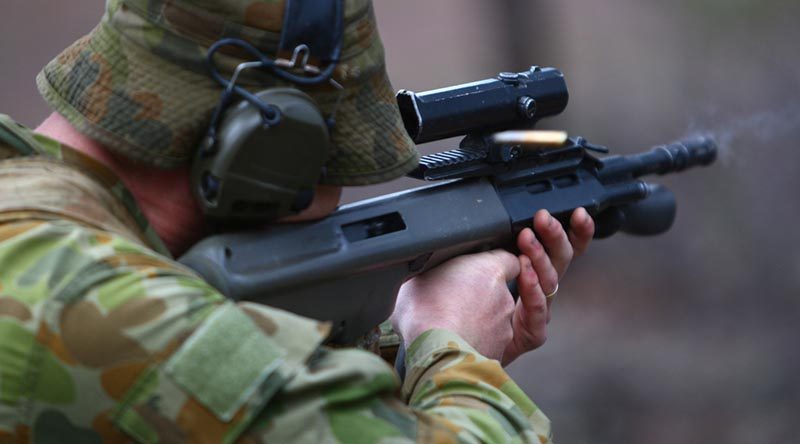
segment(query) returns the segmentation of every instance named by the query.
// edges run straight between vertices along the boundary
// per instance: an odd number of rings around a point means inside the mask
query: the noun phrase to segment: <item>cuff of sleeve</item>
[[[444,353],[451,351],[457,351],[480,355],[476,350],[457,334],[448,330],[440,329],[432,329],[426,331],[420,335],[407,347],[406,354],[405,363],[408,368],[417,367],[428,367]]]
[[[461,337],[447,330],[429,330],[421,335],[408,347],[405,360],[407,372],[402,389],[403,397],[410,406],[429,412],[437,411],[446,416],[453,408],[458,409],[471,420],[459,423],[477,436],[502,436],[502,432],[491,425],[496,422],[504,424],[501,428],[515,431],[532,441],[549,442],[550,422],[543,413],[505,372],[498,361],[489,359],[480,354]],[[479,414],[473,414],[475,410],[483,411],[488,410],[497,413],[489,420]]]
[[[404,398],[408,401],[420,383],[425,380],[426,373],[447,355],[460,355],[465,356],[470,355],[481,360],[486,359],[456,333],[441,329],[432,329],[421,334],[407,347],[405,356],[406,376],[404,380],[402,391]]]

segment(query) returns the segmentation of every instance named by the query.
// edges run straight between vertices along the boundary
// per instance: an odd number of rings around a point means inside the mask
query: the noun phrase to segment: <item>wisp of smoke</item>
[[[791,106],[783,109],[771,111],[763,111],[744,117],[726,119],[724,123],[711,125],[694,122],[688,132],[689,137],[698,136],[705,136],[714,138],[719,146],[718,159],[725,165],[730,165],[735,159],[734,153],[745,149],[749,146],[763,146],[782,141],[788,136],[800,132],[800,106]],[[703,120],[712,120],[708,118]]]

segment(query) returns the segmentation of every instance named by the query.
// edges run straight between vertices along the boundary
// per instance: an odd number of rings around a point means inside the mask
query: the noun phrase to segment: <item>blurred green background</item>
[[[800,212],[800,54],[800,1],[682,0],[667,2],[624,0],[577,1],[480,0],[374,0],[394,87],[420,91],[490,77],[499,71],[522,70],[533,64],[558,67],[565,73],[572,98],[565,114],[542,124],[542,128],[559,128],[611,147],[615,153],[629,153],[695,133],[714,134],[723,145],[719,161],[712,167],[658,180],[675,190],[679,203],[678,219],[670,233],[647,239],[619,236],[598,242],[572,266],[555,303],[548,343],[510,366],[512,375],[553,420],[556,440],[563,443],[793,443],[800,439],[800,235],[797,228]],[[0,65],[4,84],[0,88],[0,110],[31,126],[49,113],[35,89],[34,74],[65,45],[89,30],[101,16],[103,0],[75,0],[70,2],[3,0],[4,11],[0,19]],[[344,197],[349,201],[415,185],[406,178],[383,186],[349,190]],[[424,152],[453,148],[453,143],[437,143],[422,147]]]

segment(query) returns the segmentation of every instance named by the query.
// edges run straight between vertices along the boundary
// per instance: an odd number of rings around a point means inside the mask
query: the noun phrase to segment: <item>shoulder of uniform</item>
[[[98,185],[89,188],[107,191],[117,200],[129,215],[123,219],[131,221],[128,225],[136,227],[136,231],[141,233],[140,239],[159,253],[169,256],[169,251],[149,223],[125,184],[118,178],[116,174],[100,162],[82,152],[49,137],[37,133],[31,129],[17,122],[7,115],[0,114],[0,160],[14,158],[34,158],[63,163],[73,170],[77,170]]]
[[[0,158],[23,156],[44,155],[52,157],[61,158],[62,145],[58,142],[48,137],[36,133],[31,129],[17,122],[9,116],[4,114],[0,114]]]

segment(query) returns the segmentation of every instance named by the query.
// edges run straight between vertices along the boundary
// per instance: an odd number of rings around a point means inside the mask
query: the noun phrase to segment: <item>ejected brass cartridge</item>
[[[496,144],[513,144],[531,148],[547,148],[563,146],[568,140],[568,134],[563,131],[516,130],[511,130],[497,133],[492,136],[492,141]]]

